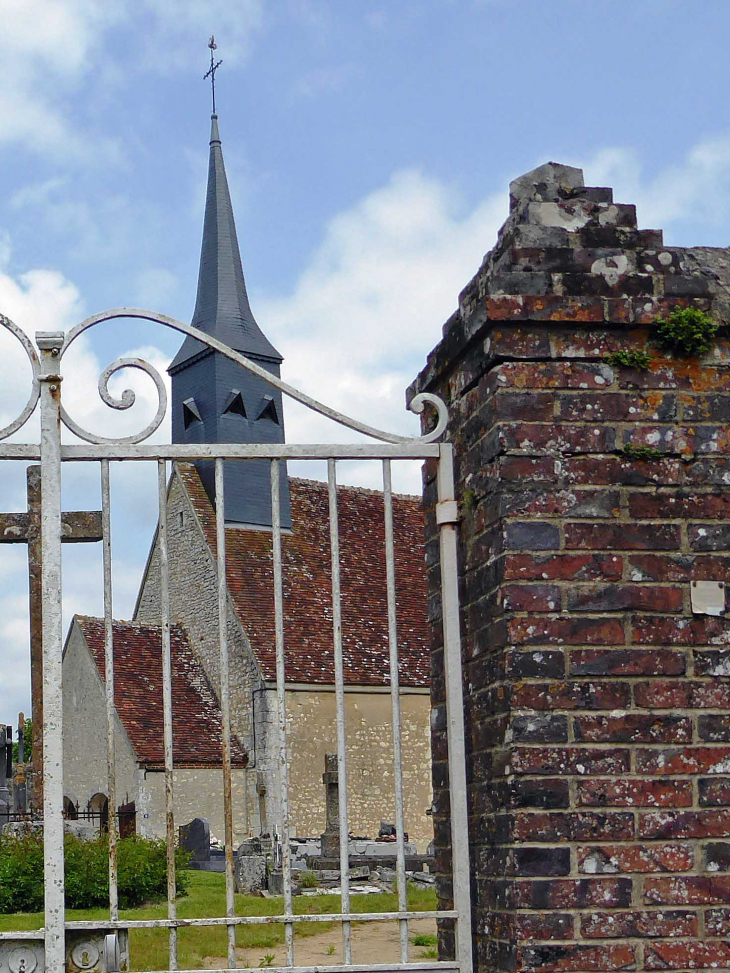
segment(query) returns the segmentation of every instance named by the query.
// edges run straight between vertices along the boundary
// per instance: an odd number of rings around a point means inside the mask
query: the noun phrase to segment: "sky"
[[[283,378],[347,414],[392,431],[417,435],[418,422],[404,410],[404,389],[419,371],[506,216],[509,180],[548,160],[583,166],[587,185],[610,185],[618,202],[637,203],[640,226],[664,229],[666,244],[727,246],[730,210],[729,3],[718,0],[222,0],[0,0],[0,175],[0,310],[27,332],[68,329],[88,315],[119,306],[142,306],[189,322],[195,299],[209,138],[208,36],[218,43],[217,103],[224,154],[251,303],[258,322],[284,357]],[[139,402],[130,412],[112,416],[96,395],[97,375],[116,356],[140,355],[164,372],[181,339],[163,328],[124,321],[99,326],[65,359],[64,404],[78,423],[105,435],[140,430],[154,412],[152,383],[142,375],[116,377],[112,389],[137,389]],[[154,470],[133,466],[114,470],[115,614],[129,618],[154,525]],[[3,544],[0,548],[0,719],[10,723],[29,706],[26,551]],[[94,545],[67,547],[64,554],[64,616],[101,611],[100,549]],[[18,415],[29,392],[29,373],[17,343],[0,335],[0,427]],[[350,432],[287,404],[287,439],[302,442],[348,441]],[[98,469],[75,467],[63,471],[65,508],[96,508],[99,502]],[[0,510],[24,510],[24,467],[6,462],[0,472]],[[377,487],[374,469],[346,468],[342,478]],[[418,492],[419,470],[408,467],[397,475],[398,488]],[[15,440],[35,442],[38,428],[32,420]],[[155,437],[169,441],[169,423]]]

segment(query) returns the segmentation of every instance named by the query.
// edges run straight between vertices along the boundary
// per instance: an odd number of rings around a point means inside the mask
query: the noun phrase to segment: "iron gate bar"
[[[224,475],[222,459],[217,458],[215,462],[216,530],[218,589],[218,617],[220,668],[222,749],[225,857],[226,905],[227,917],[235,916],[235,895],[233,849],[233,826],[230,701],[229,658],[227,620],[227,591]],[[236,931],[234,925],[227,925],[228,967],[236,967]]]
[[[65,930],[167,928],[169,937],[169,967],[177,968],[177,929],[186,927],[227,926],[229,971],[236,969],[235,932],[238,925],[285,924],[288,966],[270,969],[314,973],[319,967],[293,967],[293,923],[337,921],[342,925],[345,965],[326,967],[334,972],[447,970],[472,973],[467,805],[465,783],[463,696],[456,566],[456,521],[452,446],[436,443],[449,420],[444,403],[428,392],[415,398],[410,408],[418,413],[431,403],[439,419],[428,435],[412,439],[378,430],[344,416],[304,395],[198,329],[149,312],[123,309],[91,317],[68,333],[37,334],[41,358],[21,330],[0,315],[0,323],[20,341],[34,370],[30,400],[17,420],[0,431],[0,441],[19,431],[41,401],[41,445],[0,443],[0,459],[41,460],[43,480],[43,519],[44,663],[48,676],[45,730],[51,745],[43,761],[49,786],[45,796],[45,829],[46,919],[43,931],[0,934],[0,939],[45,940],[47,973],[63,973]],[[279,705],[282,805],[288,807],[285,659],[279,477],[282,462],[288,459],[327,460],[332,576],[333,631],[338,744],[341,898],[341,912],[318,915],[294,915],[291,898],[291,867],[288,820],[282,834],[285,898],[283,915],[235,917],[232,890],[232,782],[230,778],[230,715],[223,460],[271,459],[274,511],[272,535],[277,647],[277,698]],[[61,526],[60,486],[62,462],[100,461],[104,526],[104,628],[109,792],[115,806],[114,695],[109,462],[155,461],[158,469],[160,600],[162,642],[168,884],[168,919],[120,921],[114,899],[114,853],[110,853],[110,920],[106,922],[67,922],[64,915],[61,651],[62,643],[60,534]],[[142,433],[113,442],[84,431],[67,415],[60,400],[60,363],[65,351],[79,335],[95,324],[116,317],[141,317],[197,338],[318,413],[381,442],[346,445],[245,445],[161,446],[139,445],[162,423],[167,403],[164,382],[152,366],[139,359],[119,359],[103,371],[98,384],[102,400],[113,409],[128,409],[135,401],[129,390],[116,400],[108,391],[109,378],[124,366],[142,370],[154,381],[159,397],[157,415]],[[179,919],[176,912],[169,564],[167,525],[167,461],[214,460],[220,500],[216,507],[219,642],[221,671],[221,723],[226,825],[226,917]],[[378,460],[382,463],[390,674],[394,744],[398,894],[397,912],[354,914],[350,908],[346,746],[336,460]],[[405,877],[403,783],[400,761],[400,708],[391,460],[437,459],[437,521],[440,533],[453,859],[454,909],[408,913]],[[352,922],[399,922],[401,963],[352,965],[350,928]],[[457,959],[444,962],[408,962],[408,919],[456,920]],[[86,442],[80,445],[61,446],[61,422]],[[118,837],[114,821],[109,841],[113,847]]]
[[[167,481],[166,460],[159,459],[158,464],[158,489],[159,509],[158,536],[160,556],[160,596],[163,684],[163,719],[166,828],[168,918],[175,919],[177,914],[174,806],[174,766],[172,712],[172,682],[169,577],[168,528],[167,507]],[[169,927],[169,964],[172,971],[177,970],[177,927]]]
[[[101,463],[102,534],[104,589],[105,668],[108,792],[108,801],[112,812],[108,816],[109,864],[109,894],[110,916],[113,920],[118,919],[118,848],[119,826],[116,797],[115,699],[114,680],[112,560],[111,537],[111,508],[109,459],[103,459]]]
[[[398,654],[393,513],[392,480],[391,461],[385,458],[382,462],[383,472],[383,489],[385,533],[386,576],[388,619],[389,654],[392,712],[393,755],[394,765],[397,855],[396,869],[397,875],[398,908],[401,913],[407,912],[407,894],[405,852],[405,829],[402,756],[399,661]],[[402,963],[408,963],[409,941],[409,928],[407,920],[400,920],[399,925]]]
[[[347,796],[348,779],[347,774],[346,733],[342,629],[339,527],[336,470],[336,459],[330,458],[328,462],[328,489],[331,555],[331,574],[336,708],[338,775],[338,798],[341,911],[347,916],[350,912],[349,835]],[[346,919],[342,924],[343,947],[345,963],[352,964],[351,923]]]
[[[272,544],[273,577],[274,585],[276,674],[279,762],[279,776],[282,830],[282,866],[284,911],[289,914],[293,913],[289,823],[289,786],[287,736],[285,658],[281,526],[280,481],[280,462],[272,459],[270,468],[271,488]],[[292,967],[294,963],[293,927],[288,921],[285,925],[285,941],[287,957],[287,966]]]

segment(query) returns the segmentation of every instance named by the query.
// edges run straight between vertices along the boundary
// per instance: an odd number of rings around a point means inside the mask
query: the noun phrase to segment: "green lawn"
[[[178,914],[181,919],[225,916],[225,878],[220,874],[191,871],[189,895],[178,899]],[[180,930],[178,934],[179,966],[183,969],[201,968],[205,956],[226,956],[226,927],[195,927]],[[131,931],[132,970],[163,970],[168,968],[167,931],[159,929]],[[265,950],[284,941],[283,924],[238,926],[237,941],[239,947]],[[239,916],[274,915],[283,914],[283,901],[281,897],[266,899],[250,896],[236,895],[236,911]],[[351,907],[354,912],[376,912],[397,911],[397,895],[384,893],[379,895],[352,895]],[[339,913],[339,896],[298,897],[294,898],[294,913],[299,914]],[[43,924],[43,913],[0,915],[0,932],[39,929]],[[409,887],[409,908],[414,911],[436,910],[435,890]],[[166,902],[120,911],[120,919],[153,919],[166,917]],[[109,920],[108,909],[68,910],[66,920]],[[295,935],[304,936],[326,931],[334,925],[329,923],[303,923],[295,926]]]

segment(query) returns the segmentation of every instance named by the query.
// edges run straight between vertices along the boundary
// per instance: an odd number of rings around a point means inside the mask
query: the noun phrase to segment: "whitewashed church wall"
[[[222,773],[220,769],[178,768],[173,775],[175,824],[176,830],[196,817],[206,818],[209,822],[211,835],[223,841],[225,833],[224,826]],[[166,832],[165,791],[164,772],[147,772],[140,775],[137,822],[138,832],[149,837],[164,837]],[[233,769],[233,808],[234,848],[249,835],[246,825],[244,805],[246,786],[246,775],[252,771]]]
[[[214,691],[219,697],[220,675],[217,575],[214,560],[183,486],[177,475],[173,475],[168,496],[168,534],[170,609],[172,619],[182,623],[187,631],[193,651],[201,664]],[[260,673],[237,615],[229,600],[227,619],[230,662],[231,720],[232,730],[246,749],[251,751],[253,747],[252,698],[254,689],[260,685]],[[143,582],[135,615],[138,621],[150,624],[160,624],[160,571],[158,545],[156,541]]]
[[[351,833],[376,837],[382,820],[395,822],[395,812],[390,693],[347,692],[345,696],[345,714],[347,734],[349,824]],[[326,753],[337,751],[335,693],[320,691],[289,691],[287,695],[287,721],[289,726],[291,827],[298,836],[319,835],[325,828],[325,795],[322,777]],[[432,818],[424,813],[431,806],[430,697],[426,694],[404,694],[401,698],[405,828],[413,842],[424,852],[433,837]]]
[[[63,714],[64,720],[63,743],[64,775],[64,795],[83,807],[97,792],[108,796],[108,779],[106,737],[106,702],[103,684],[79,626],[73,623],[63,659]],[[115,720],[116,775],[117,804],[136,800],[136,759],[129,740],[117,716]]]

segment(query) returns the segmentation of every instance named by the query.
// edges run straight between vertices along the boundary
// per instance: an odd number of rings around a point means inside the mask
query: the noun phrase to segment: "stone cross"
[[[0,513],[0,543],[24,543],[28,545],[30,619],[31,689],[33,730],[33,800],[36,807],[42,807],[43,707],[42,624],[41,506],[41,466],[33,465],[27,468],[27,513]],[[103,540],[103,532],[101,511],[88,512],[74,512],[62,514],[62,541],[73,543],[96,542]]]
[[[27,795],[25,769],[25,757],[24,748],[25,726],[24,715],[21,711],[18,718],[18,759],[16,765],[15,775],[13,779],[13,810],[17,812],[26,812],[27,808]]]
[[[340,849],[339,794],[338,758],[336,754],[327,753],[325,757],[325,772],[323,776],[323,782],[325,786],[326,808],[326,821],[325,832],[321,835],[322,845],[321,854],[323,858],[334,858],[339,857]]]

